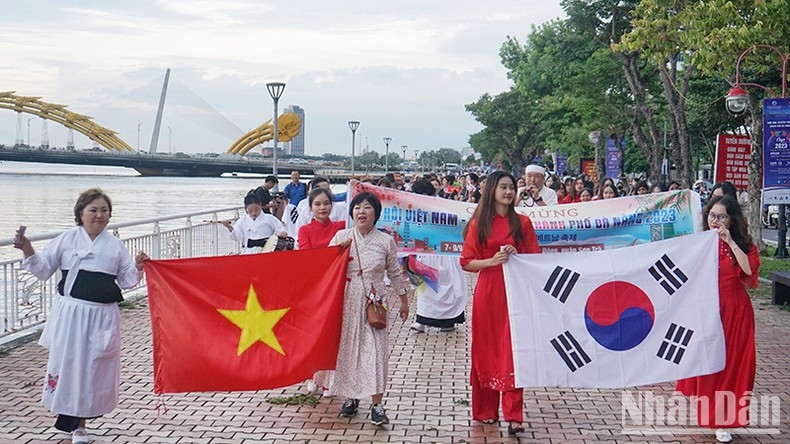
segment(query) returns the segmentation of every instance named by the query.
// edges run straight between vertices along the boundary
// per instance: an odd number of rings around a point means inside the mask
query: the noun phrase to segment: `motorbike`
[[[771,204],[763,208],[761,215],[761,221],[763,228],[779,229],[779,205],[775,204]],[[786,224],[790,224],[790,205],[785,205]]]

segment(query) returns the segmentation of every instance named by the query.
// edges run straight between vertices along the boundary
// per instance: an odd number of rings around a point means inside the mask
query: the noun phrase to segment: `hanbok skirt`
[[[58,295],[55,300],[39,344],[49,349],[49,354],[43,390],[42,404],[54,413],[84,418],[93,418],[109,413],[117,407],[119,398],[120,372],[120,311],[117,303],[96,303]]]

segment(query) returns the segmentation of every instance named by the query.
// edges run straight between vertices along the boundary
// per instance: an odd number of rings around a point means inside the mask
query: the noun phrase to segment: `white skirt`
[[[420,317],[428,318],[439,321],[456,319],[463,314],[468,300],[467,289],[463,269],[462,270],[458,256],[431,254],[418,254],[415,259],[427,266],[438,270],[438,281],[432,285],[425,283],[419,286],[415,291],[417,302],[416,314]]]
[[[120,372],[120,311],[117,303],[102,304],[58,295],[55,300],[39,344],[49,349],[49,355],[43,390],[42,402],[51,412],[83,418],[91,418],[109,413],[117,407],[119,398]]]

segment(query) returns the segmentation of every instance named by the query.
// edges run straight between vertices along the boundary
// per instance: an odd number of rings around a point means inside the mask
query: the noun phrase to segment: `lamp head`
[[[392,140],[392,138],[388,137],[386,137],[383,139],[386,145],[389,145]]]
[[[736,115],[743,113],[747,108],[749,99],[747,91],[736,84],[728,93],[726,97],[726,107],[729,112]]]
[[[276,100],[280,98],[284,91],[286,84],[281,82],[268,82],[266,86],[271,97]]]
[[[348,124],[352,132],[355,132],[358,128],[360,124],[360,122],[358,121],[349,121]]]

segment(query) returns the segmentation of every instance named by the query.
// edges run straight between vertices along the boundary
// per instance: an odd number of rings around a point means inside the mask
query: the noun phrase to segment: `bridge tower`
[[[41,148],[47,149],[49,148],[48,131],[47,119],[42,119]]]
[[[23,120],[22,116],[22,112],[17,112],[17,126],[16,133],[15,146],[21,146],[25,144],[24,137]]]
[[[149,154],[155,154],[157,148],[164,106],[167,92],[168,82],[169,82],[170,68],[167,68],[166,72],[158,108],[149,151]]]

